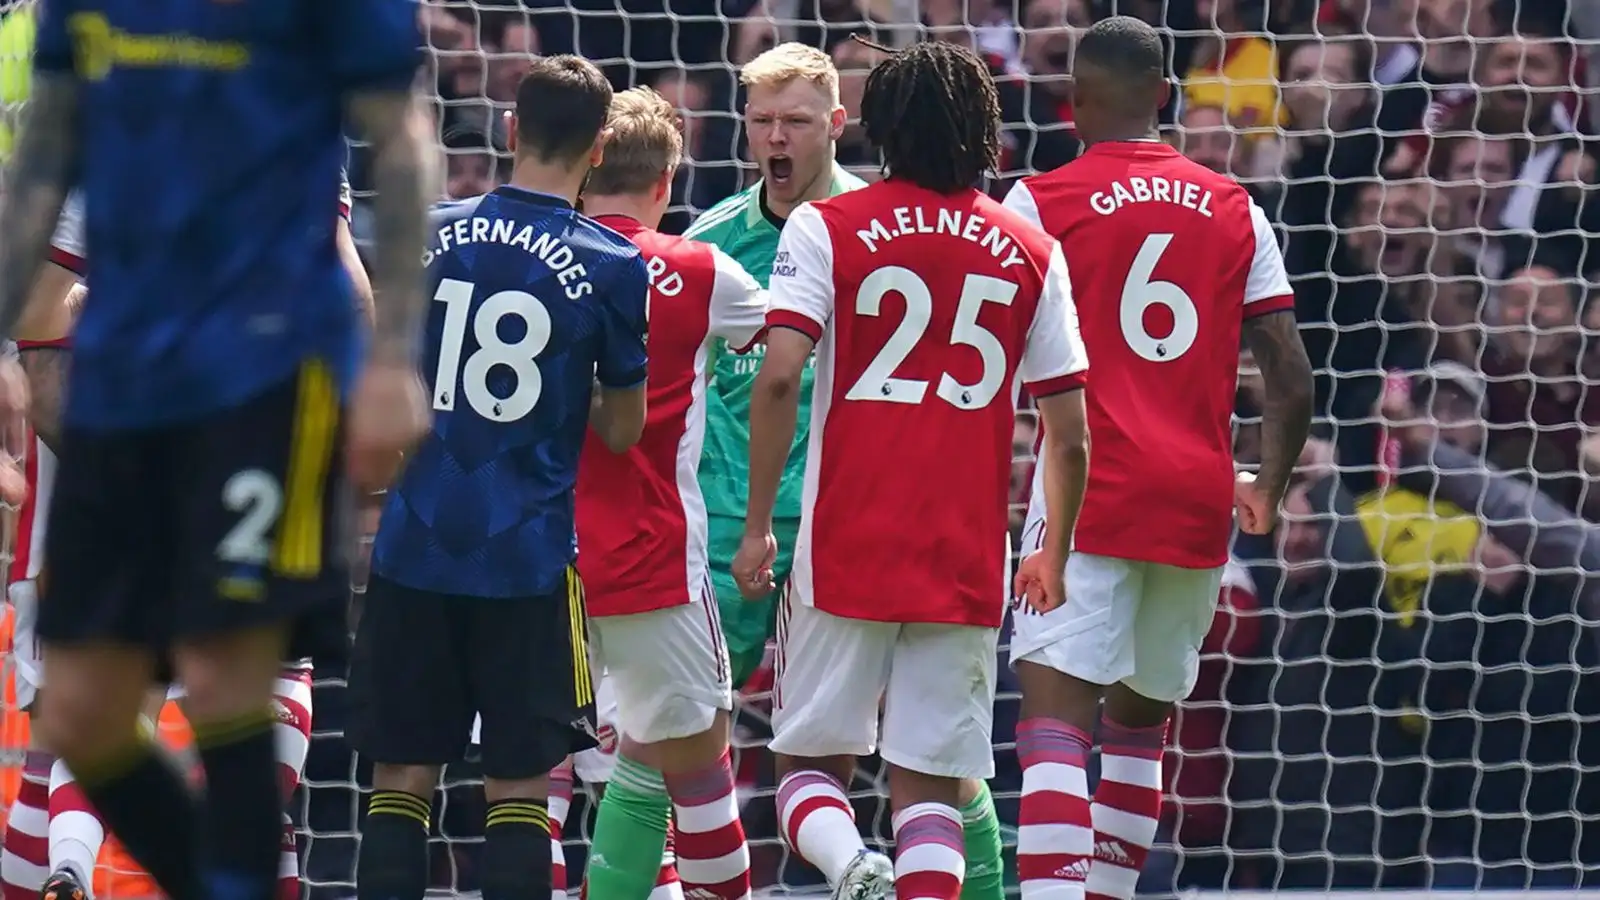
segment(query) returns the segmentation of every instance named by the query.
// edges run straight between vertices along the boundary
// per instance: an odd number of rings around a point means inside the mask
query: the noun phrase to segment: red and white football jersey
[[[1231,532],[1234,474],[1231,436],[1242,322],[1246,317],[1293,309],[1294,301],[1275,236],[1263,212],[1236,182],[1193,163],[1163,142],[1139,141],[1098,143],[1070,165],[1020,181],[1004,204],[1059,238],[1073,280],[1084,342],[1095,358],[1095,383],[1086,397],[1092,445],[1089,485],[1073,538],[1077,551],[1188,568],[1213,568],[1224,564]],[[1043,478],[1035,473],[1034,502],[1040,502]]]
[[[654,231],[627,217],[603,216],[597,220],[632,240],[642,250],[651,283],[648,317],[647,423],[640,441],[623,454],[613,454],[591,430],[582,453],[576,492],[576,521],[581,559],[594,561],[583,566],[586,606],[592,616],[628,615],[691,603],[714,603],[708,565],[706,510],[697,475],[704,442],[708,364],[715,338],[724,340],[732,347],[748,350],[764,328],[767,295],[736,261],[714,246]]]
[[[922,622],[999,627],[1007,595],[1007,499],[1013,422],[1021,385],[1041,396],[1080,387],[1087,369],[1064,259],[1050,236],[975,190],[945,196],[893,179],[798,209],[784,227],[770,283],[769,327],[792,327],[818,341],[809,450],[791,586],[800,602],[841,617],[905,623]]]

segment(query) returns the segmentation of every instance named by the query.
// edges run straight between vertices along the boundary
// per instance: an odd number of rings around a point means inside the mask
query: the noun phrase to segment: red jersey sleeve
[[[1083,387],[1088,367],[1088,357],[1082,340],[1066,262],[1059,244],[1052,240],[1049,261],[1038,305],[1019,367],[1023,382],[1035,398]]]
[[[1263,210],[1253,201],[1249,202],[1255,245],[1254,254],[1247,278],[1244,299],[1244,316],[1249,317],[1294,308],[1294,298],[1276,236]]]
[[[830,233],[819,211],[808,203],[794,211],[786,223],[781,236],[769,283],[769,306],[766,316],[767,327],[789,327],[801,332],[818,342],[833,313],[834,302],[833,251]]]
[[[722,339],[737,353],[746,352],[757,342],[764,331],[768,304],[768,295],[740,264],[719,248],[709,244],[713,265],[713,280],[710,302],[710,330],[713,335]]]

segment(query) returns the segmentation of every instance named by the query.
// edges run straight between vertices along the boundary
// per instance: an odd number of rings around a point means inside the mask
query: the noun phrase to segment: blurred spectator
[[[1093,24],[1088,0],[1031,0],[1023,9],[1022,68],[1028,77],[1028,90],[1043,96],[1044,103],[1051,107],[1056,121],[1070,131],[1073,124],[1070,71],[1076,32]]]
[[[841,43],[832,50],[833,60],[840,73],[840,89],[841,103],[846,110],[847,122],[843,135],[836,143],[836,159],[839,164],[864,180],[877,180],[880,176],[880,167],[877,153],[867,142],[860,120],[860,105],[866,77],[871,68],[885,56],[882,52],[854,40]]]
[[[1470,261],[1470,273],[1484,279],[1501,279],[1506,271],[1505,249],[1501,240],[1505,213],[1511,194],[1516,185],[1517,148],[1512,139],[1469,135],[1443,141],[1434,148],[1435,174],[1442,184],[1448,200],[1450,224],[1457,235],[1450,249],[1460,259]]]
[[[1402,445],[1402,483],[1460,509],[1476,510],[1486,532],[1474,562],[1484,588],[1470,616],[1437,626],[1463,632],[1474,648],[1471,660],[1485,675],[1471,680],[1440,673],[1455,682],[1473,716],[1435,722],[1428,741],[1436,769],[1429,805],[1436,811],[1430,854],[1446,862],[1440,887],[1577,887],[1583,882],[1577,859],[1594,859],[1600,840],[1591,821],[1600,804],[1596,781],[1579,777],[1577,768],[1600,760],[1595,732],[1579,723],[1600,711],[1600,686],[1578,674],[1600,663],[1600,583],[1588,573],[1600,572],[1600,528],[1574,521],[1569,510],[1549,496],[1481,462],[1472,437],[1476,408],[1415,407],[1405,395],[1386,397],[1384,416],[1402,424],[1393,431]],[[1436,394],[1450,383],[1435,381]]]
[[[1253,145],[1228,123],[1226,110],[1218,106],[1191,104],[1186,106],[1180,120],[1178,132],[1178,148],[1191,160],[1219,174],[1234,174],[1251,171],[1250,162]]]
[[[714,114],[715,103],[720,99],[714,79],[700,73],[669,70],[661,73],[651,85],[679,110],[684,122],[684,156],[675,177],[671,207],[660,228],[671,233],[680,233],[688,227],[694,215],[740,189],[739,173],[724,157],[734,142],[731,124]]]
[[[1581,492],[1578,451],[1585,425],[1600,425],[1600,393],[1589,390],[1578,368],[1580,344],[1577,326],[1583,296],[1570,261],[1546,252],[1508,273],[1508,281],[1496,291],[1487,309],[1488,340],[1483,351],[1483,370],[1489,378],[1489,423],[1488,459],[1504,470],[1530,474],[1543,491],[1576,510]]]
[[[447,130],[443,139],[446,155],[446,190],[449,197],[455,200],[488,192],[503,183],[509,175],[509,157],[497,137],[463,124]]]
[[[1276,50],[1264,34],[1264,12],[1261,0],[1196,0],[1194,7],[1202,35],[1195,43],[1194,51],[1184,78],[1184,99],[1186,103],[1212,105],[1226,110],[1230,121],[1244,129],[1272,128],[1281,122],[1276,81],[1278,70]]]

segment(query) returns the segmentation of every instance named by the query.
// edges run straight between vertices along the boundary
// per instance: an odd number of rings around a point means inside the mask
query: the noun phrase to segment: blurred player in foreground
[[[376,765],[356,876],[361,900],[421,900],[428,885],[428,818],[441,767],[462,758],[479,715],[487,813],[480,879],[485,900],[549,900],[551,880],[547,774],[574,752],[594,745],[594,685],[589,667],[583,590],[575,565],[574,492],[586,429],[591,425],[613,453],[635,444],[645,424],[647,271],[636,246],[573,209],[583,183],[603,156],[611,88],[597,68],[575,56],[536,59],[518,87],[513,130],[515,161],[510,183],[488,194],[437,207],[425,256],[434,299],[423,357],[437,419],[388,497],[373,549],[371,576],[350,670],[351,744]]]
[[[838,898],[877,898],[892,888],[901,900],[952,900],[960,894],[964,867],[959,781],[993,774],[991,735],[998,633],[1008,591],[1007,502],[1013,426],[1020,385],[1033,392],[1054,451],[1044,456],[1052,536],[1038,604],[1062,602],[1061,573],[1086,475],[1087,441],[1082,390],[1086,369],[1062,253],[1049,236],[972,187],[997,163],[998,94],[984,63],[970,51],[945,43],[921,43],[892,56],[868,75],[862,107],[865,132],[884,155],[887,178],[878,184],[797,209],[785,228],[772,273],[767,353],[751,396],[750,504],[734,574],[751,597],[771,589],[776,546],[770,522],[795,419],[801,376],[814,347],[819,361],[802,517],[793,575],[781,611],[771,750],[778,755],[778,813],[782,834],[797,852],[825,873]],[[845,790],[857,758],[879,747],[880,704],[897,854],[895,865],[863,847]]]
[[[782,228],[797,206],[861,188],[865,183],[834,163],[835,144],[847,121],[840,99],[839,74],[828,54],[802,44],[786,42],[760,55],[739,71],[747,94],[744,121],[752,156],[762,176],[759,182],[705,211],[684,236],[714,244],[738,261],[763,287],[768,284]],[[705,447],[698,474],[707,510],[710,567],[731,664],[733,685],[740,688],[760,665],[775,627],[777,589],[757,601],[744,600],[729,567],[743,535],[748,479],[750,392],[765,349],[761,344],[741,356],[719,341],[711,350]],[[1002,900],[1004,894],[1003,847],[998,818],[986,782],[972,778],[962,784],[961,808],[968,865],[963,900]],[[787,581],[798,533],[811,418],[814,364],[802,373],[796,429],[774,510],[773,528],[779,547],[774,567],[774,585]]]
[[[36,637],[39,589],[44,579],[44,544],[53,490],[73,326],[85,298],[85,240],[81,197],[72,195],[63,208],[49,246],[48,264],[40,271],[15,330],[19,359],[30,389],[29,442],[25,468],[28,496],[21,506],[7,594],[17,614],[13,659],[21,707],[30,710],[44,684]],[[97,859],[105,839],[105,828],[67,767],[44,748],[35,736],[22,772],[22,785],[6,829],[9,836],[35,812],[46,818],[47,841],[5,840],[7,852],[0,860],[0,898],[41,897],[45,900],[82,900],[92,894]],[[280,777],[286,803],[299,783],[309,746],[311,722],[311,660],[288,663],[276,681],[273,702]],[[372,314],[372,290],[350,230],[350,188],[341,177],[335,229],[340,256],[353,284],[356,299],[369,320]],[[299,860],[293,823],[284,809],[278,881],[280,900],[299,897]],[[159,687],[146,702],[145,716],[155,721],[168,696]]]
[[[85,262],[81,202],[73,196],[63,210],[51,243],[49,263],[36,280],[23,318],[16,327],[19,360],[30,387],[29,442],[25,468],[28,495],[20,508],[7,594],[17,614],[13,659],[20,706],[30,712],[44,683],[36,632],[40,589],[45,580],[44,540],[47,533],[71,344],[70,334],[87,292],[77,280]],[[106,839],[105,827],[67,766],[47,751],[35,735],[21,774],[22,784],[7,823],[5,856],[0,857],[0,896],[6,900],[84,900],[94,894],[97,863]],[[311,707],[310,660],[288,665],[276,681],[273,702],[281,784],[288,795],[298,786],[309,744]],[[299,861],[293,823],[282,809],[278,900],[292,900],[299,895]],[[159,716],[169,693],[158,687],[147,697],[144,713],[153,723]],[[347,188],[341,193],[340,242],[349,241]],[[352,278],[359,281],[357,293],[370,303],[370,288],[357,260]],[[26,839],[21,829],[43,821],[45,841]]]
[[[53,576],[37,629],[46,647],[41,729],[108,824],[172,899],[263,900],[277,888],[282,806],[272,727],[272,688],[294,624],[341,613],[349,592],[340,528],[342,408],[353,385],[356,412],[349,430],[354,476],[376,482],[425,426],[425,407],[412,362],[421,308],[419,246],[427,185],[422,118],[409,89],[419,61],[414,8],[399,0],[307,7],[286,21],[265,8],[239,9],[227,25],[199,4],[161,15],[142,2],[83,0],[42,5],[31,102],[18,138],[0,225],[8,237],[0,256],[0,335],[11,336],[71,181],[83,187],[92,297],[78,322],[46,552]],[[375,145],[380,296],[385,304],[374,346],[361,375],[360,328],[326,208],[342,163],[344,117]],[[201,802],[139,724],[139,710],[159,657],[169,649],[187,701],[208,786]],[[23,411],[19,366],[0,363],[0,400],[11,415]],[[266,38],[284,27],[312,31],[324,39],[301,44]]]
[[[1195,686],[1201,642],[1211,625],[1235,510],[1242,530],[1269,533],[1310,423],[1311,371],[1296,328],[1292,293],[1269,221],[1241,186],[1190,161],[1157,138],[1156,113],[1168,97],[1162,43],[1156,31],[1136,18],[1114,17],[1093,25],[1078,43],[1074,68],[1076,127],[1089,150],[1070,166],[1022,180],[1007,197],[1006,206],[1061,239],[1096,373],[1087,397],[1095,460],[1066,574],[1068,601],[1052,611],[1018,603],[1010,654],[1024,694],[1017,746],[1024,772],[1018,865],[1026,898],[1129,900],[1155,834],[1162,798],[1160,763],[1169,711]],[[1234,478],[1231,432],[1241,328],[1266,377],[1260,476]],[[1059,539],[1046,519],[1048,484],[1036,477],[1025,532],[1025,553]],[[1098,721],[1102,780],[1091,805],[1084,768]],[[1044,577],[1033,561],[1053,552],[1042,550],[1023,562],[1031,577]]]
[[[666,210],[682,148],[679,114],[665,99],[646,87],[617,94],[610,111],[611,139],[583,194],[586,213],[634,242],[641,249],[651,279],[647,424],[639,444],[619,456],[592,433],[585,448],[578,487],[577,522],[594,643],[617,702],[621,740],[616,767],[599,808],[587,879],[590,900],[641,900],[656,884],[669,823],[676,814],[677,872],[696,897],[740,900],[750,894],[749,853],[739,815],[729,744],[732,685],[708,558],[705,502],[695,477],[705,435],[708,363],[712,350],[746,352],[764,328],[767,295],[736,261],[714,246],[654,231]]]

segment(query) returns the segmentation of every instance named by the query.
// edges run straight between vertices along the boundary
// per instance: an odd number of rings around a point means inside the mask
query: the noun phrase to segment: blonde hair
[[[812,83],[825,92],[835,106],[839,103],[839,73],[830,56],[819,49],[796,42],[788,42],[765,51],[745,65],[740,72],[740,83],[746,87],[757,86],[779,86],[798,79]]]
[[[602,164],[591,171],[586,192],[601,195],[623,195],[643,193],[653,187],[664,174],[678,165],[683,153],[682,119],[676,107],[650,87],[637,87],[616,94],[610,106],[607,126],[613,132],[605,148]]]

